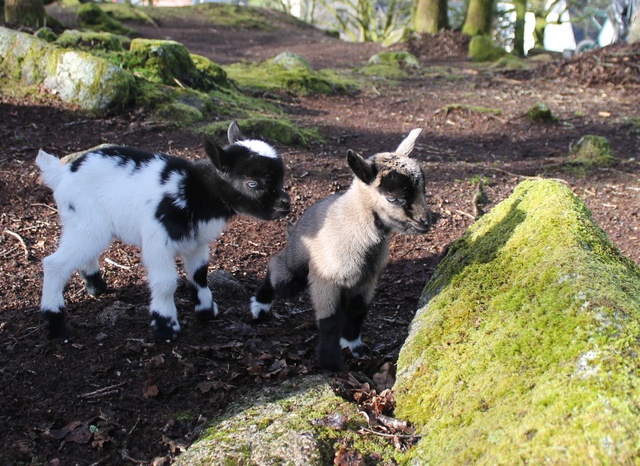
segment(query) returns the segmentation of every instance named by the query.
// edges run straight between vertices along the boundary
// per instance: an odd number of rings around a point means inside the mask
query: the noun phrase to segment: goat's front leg
[[[317,351],[318,362],[321,368],[333,371],[342,371],[344,366],[340,342],[340,338],[344,321],[344,311],[342,308],[340,288],[328,282],[317,279],[311,279],[309,289],[313,306],[316,312],[316,316],[319,333]]]
[[[349,349],[354,357],[359,358],[363,357],[368,350],[368,346],[361,341],[361,333],[362,325],[368,311],[368,304],[363,294],[358,294],[349,300],[345,308],[345,320],[340,339],[340,347]]]
[[[195,309],[196,315],[199,319],[210,320],[214,318],[218,313],[218,307],[213,298],[212,293],[207,284],[207,277],[209,258],[209,244],[200,245],[193,253],[183,255],[185,271],[190,284],[194,287]]]
[[[174,256],[164,247],[153,247],[153,245],[144,245],[142,252],[142,258],[147,271],[149,286],[151,293],[150,313],[151,319],[151,325],[157,338],[162,340],[169,341],[176,338],[180,330],[174,298],[178,280]]]

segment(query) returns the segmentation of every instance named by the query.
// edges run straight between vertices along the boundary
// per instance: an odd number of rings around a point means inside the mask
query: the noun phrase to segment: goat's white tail
[[[58,158],[52,155],[47,153],[41,149],[36,158],[36,163],[41,171],[41,177],[45,184],[53,190],[55,190],[60,183],[64,172],[64,167]]]

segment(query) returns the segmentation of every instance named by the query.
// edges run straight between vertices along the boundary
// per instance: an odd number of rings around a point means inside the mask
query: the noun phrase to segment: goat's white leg
[[[153,244],[144,244],[142,251],[142,259],[147,270],[148,282],[151,293],[150,314],[152,327],[156,336],[160,339],[167,341],[175,339],[180,330],[174,298],[178,279],[174,257],[166,247],[158,247]]]
[[[81,230],[67,227],[63,231],[57,251],[43,260],[43,268],[44,274],[41,304],[40,308],[47,325],[50,339],[61,339],[66,342],[70,340],[65,321],[64,308],[65,303],[63,294],[64,288],[71,274],[91,262],[96,261],[102,251],[108,246],[111,238],[107,235],[102,235],[98,233],[92,236]]]
[[[190,282],[195,289],[195,299],[196,303],[195,310],[197,317],[204,320],[212,320],[218,313],[218,307],[213,298],[212,293],[207,284],[207,275],[209,259],[209,244],[203,244],[192,253],[183,255],[185,271]]]

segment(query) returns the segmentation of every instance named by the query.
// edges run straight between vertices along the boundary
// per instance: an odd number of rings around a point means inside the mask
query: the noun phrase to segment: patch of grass
[[[477,106],[462,104],[455,103],[453,104],[449,104],[443,107],[442,107],[441,111],[444,111],[445,113],[449,113],[456,110],[460,110],[467,111],[475,113],[486,113],[496,115],[502,114],[502,110],[497,108],[489,108]]]

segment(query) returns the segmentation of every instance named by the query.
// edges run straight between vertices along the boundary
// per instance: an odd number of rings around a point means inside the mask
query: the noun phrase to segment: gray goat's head
[[[361,182],[368,195],[369,206],[373,211],[377,221],[383,229],[409,234],[423,234],[429,230],[431,223],[431,216],[426,204],[425,191],[425,177],[421,166],[409,156],[413,150],[416,140],[423,130],[414,128],[394,152],[382,152],[365,159],[350,149],[347,156],[348,164],[356,176],[356,183]]]

